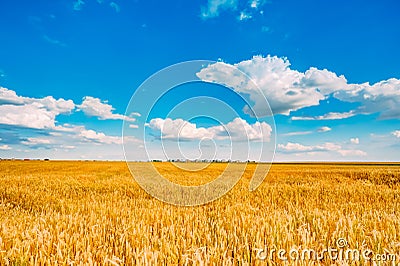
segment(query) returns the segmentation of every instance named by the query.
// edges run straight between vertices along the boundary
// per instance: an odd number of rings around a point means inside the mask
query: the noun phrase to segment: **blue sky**
[[[244,132],[239,126],[255,131],[249,146],[258,148],[262,142],[269,147],[276,141],[275,161],[306,161],[319,160],[342,161],[399,161],[400,133],[400,25],[398,1],[327,1],[221,0],[184,1],[97,0],[15,1],[5,0],[0,2],[2,16],[0,33],[0,158],[103,159],[120,160],[124,158],[121,135],[125,124],[130,149],[141,149],[145,138],[154,157],[163,157],[160,145],[163,134],[168,145],[176,147],[176,132],[167,131],[168,126],[188,126],[183,147],[191,159],[197,157],[199,140],[212,137],[217,145],[204,145],[204,151],[209,147],[220,147],[217,153],[221,158],[229,157],[226,140],[222,137],[218,124],[230,129],[237,138]],[[149,117],[143,115],[133,101],[125,114],[130,99],[137,89],[147,78],[165,67],[188,60],[209,60],[218,61],[211,67],[200,69],[192,75],[205,82],[183,85],[166,95]],[[238,87],[234,81],[225,79],[232,69],[241,70],[254,81],[267,99],[274,115],[275,126],[269,117],[259,117],[261,122],[271,127],[271,138],[260,136],[253,117],[242,110],[244,105],[238,94],[251,102],[248,106],[262,113],[263,105],[251,87]],[[201,107],[200,102],[193,102],[171,113],[171,108],[185,100],[206,95],[225,102],[237,112],[231,114],[212,100]],[[189,112],[203,113],[205,109],[213,111],[218,120],[199,118],[190,120]],[[132,159],[146,159],[143,153],[137,152]],[[222,83],[232,90],[220,88]],[[245,153],[240,143],[240,153]],[[210,81],[218,84],[204,84]]]

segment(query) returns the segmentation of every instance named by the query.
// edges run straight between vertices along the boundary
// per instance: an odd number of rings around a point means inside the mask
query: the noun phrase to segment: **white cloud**
[[[381,119],[400,119],[400,80],[393,78],[378,82],[372,85],[368,83],[358,84],[349,84],[343,75],[339,75],[326,69],[322,70],[312,67],[303,73],[290,68],[290,63],[287,59],[269,55],[265,57],[259,56],[232,65],[222,62],[218,62],[202,69],[196,76],[205,81],[218,83],[232,88],[239,93],[248,94],[254,103],[252,107],[257,115],[268,115],[264,102],[258,91],[257,85],[267,99],[274,114],[280,114],[289,115],[291,111],[295,111],[307,107],[319,105],[320,101],[331,96],[341,101],[361,104],[356,110],[342,113],[332,112],[320,116],[304,117],[293,117],[292,120],[331,120],[348,118],[358,114],[366,114],[379,113]],[[253,85],[250,80],[246,80],[236,74],[237,69],[248,75],[257,86]]]
[[[217,134],[221,138],[226,138],[224,135],[225,127],[233,140],[241,140],[258,141],[262,141],[267,142],[270,140],[272,129],[270,125],[264,122],[257,122],[253,124],[249,124],[244,120],[240,118],[236,118],[224,126],[218,126],[214,128],[221,133]]]
[[[397,131],[392,132],[392,135],[398,138],[400,138],[400,130],[395,130]]]
[[[248,20],[252,18],[252,15],[248,13],[245,11],[241,11],[239,17],[238,15],[238,20],[243,21]]]
[[[107,150],[107,154],[108,158],[123,158],[122,149],[115,149],[115,145],[122,145],[122,137],[118,136],[111,136],[104,133],[89,129],[82,125],[78,126],[73,124],[58,124],[56,120],[57,116],[61,114],[69,114],[74,110],[76,106],[72,100],[55,99],[51,96],[40,98],[33,98],[20,96],[14,91],[0,87],[0,124],[23,128],[25,130],[14,130],[15,134],[10,135],[6,132],[0,145],[0,150],[11,150],[10,144],[15,145],[12,156],[23,157],[34,155],[36,157],[48,158],[48,157],[73,159],[83,155],[89,158],[97,158],[96,149],[98,150],[100,144],[102,150]],[[91,112],[104,118],[113,119],[124,119],[130,122],[136,121],[132,116],[140,116],[140,113],[132,113],[127,117],[112,113],[113,109],[112,106],[105,103],[98,99],[93,98],[95,103],[101,103],[93,106],[88,102],[83,106],[87,112]],[[128,143],[140,143],[140,141],[133,136],[125,137],[124,141]]]
[[[139,127],[139,126],[134,124],[130,124],[129,127],[130,128],[131,128],[135,129]]]
[[[342,75],[340,76],[326,69],[320,70],[314,67],[312,67],[305,72],[299,85],[305,87],[314,89],[318,89],[324,96],[334,91],[341,90],[346,88],[347,82],[346,78]]]
[[[197,128],[196,124],[191,123],[186,121],[182,119],[177,119],[173,120],[169,118],[164,119],[156,118],[151,120],[148,126],[153,129],[159,130],[163,139],[179,139],[183,140],[188,139],[188,140],[193,139],[212,138],[214,134],[205,128]]]
[[[19,105],[21,106],[13,105],[0,105],[0,113],[2,114],[0,117],[0,124],[12,125],[25,127],[32,128],[42,129],[47,128],[55,128],[55,120],[56,114],[38,106],[37,104],[29,104],[27,105]]]
[[[75,136],[81,141],[89,143],[102,144],[116,144],[121,145],[123,142],[123,138],[120,136],[116,136],[106,135],[106,134],[102,132],[98,132],[94,130],[80,127],[76,127],[74,130],[76,135]],[[124,139],[125,142],[136,143],[141,143],[139,140],[132,136],[125,136]]]
[[[252,0],[250,3],[250,7],[253,8],[257,9],[260,3],[260,1],[258,0]]]
[[[33,146],[40,145],[47,145],[52,144],[52,141],[48,138],[29,138],[25,141],[20,142],[25,145]]]
[[[56,117],[60,114],[68,114],[76,107],[72,100],[54,99],[51,95],[43,98],[33,98],[18,96],[14,91],[1,87],[0,88],[0,113],[2,114],[0,117],[0,124],[12,125],[33,128],[42,129],[46,128],[50,129],[56,127],[55,122]]]
[[[293,136],[306,135],[311,134],[314,132],[312,131],[299,131],[297,132],[291,132],[283,134],[285,136]]]
[[[72,100],[67,100],[61,99],[55,100],[52,96],[48,96],[41,99],[33,100],[34,104],[36,102],[40,104],[42,108],[44,108],[48,110],[57,114],[66,114],[71,113],[72,110],[75,109],[75,105]]]
[[[112,7],[118,14],[120,11],[120,7],[117,3],[113,2],[111,2],[110,5],[111,9]]]
[[[317,132],[327,132],[333,130],[331,128],[327,126],[323,126],[323,127],[318,128]]]
[[[236,10],[238,6],[238,0],[208,0],[207,7],[202,6],[201,12],[201,16],[204,20],[205,19],[211,18],[219,16],[220,12],[224,10]]]
[[[77,146],[69,145],[61,145],[60,148],[70,150],[71,149],[75,149],[76,147]]]
[[[358,113],[363,113],[367,114],[376,113],[380,113],[380,119],[400,119],[400,80],[398,79],[392,78],[390,79],[378,82],[372,85],[368,83],[358,84],[349,84],[346,90],[339,90],[334,93],[334,97],[340,100],[348,102],[358,102],[363,104],[358,108]]]
[[[20,105],[24,103],[24,99],[26,98],[17,95],[16,92],[3,87],[0,87],[0,104],[18,104]]]
[[[249,80],[244,81],[242,76],[238,77],[235,73],[237,69],[245,73],[255,82],[267,99],[274,114],[283,114],[287,115],[292,111],[300,109],[309,106],[318,105],[320,100],[325,99],[325,95],[320,90],[329,90],[324,87],[319,90],[315,87],[318,83],[323,86],[322,76],[327,76],[329,80],[325,84],[330,84],[335,83],[334,74],[323,69],[319,75],[316,69],[312,69],[306,74],[290,69],[290,63],[287,59],[268,55],[267,57],[255,56],[250,60],[243,61],[237,64],[231,65],[222,62],[218,62],[201,70],[197,75],[201,79],[205,81],[219,83],[232,88],[240,93],[249,94],[251,99],[254,103],[253,110],[260,115],[267,115],[263,99],[259,97],[258,88]],[[336,83],[342,83],[342,77],[336,77]],[[310,77],[309,81],[306,77]]]
[[[73,8],[75,11],[79,11],[82,10],[84,5],[85,5],[85,1],[81,0],[75,0],[73,3]],[[119,13],[121,9],[119,5],[116,2],[112,1],[109,4],[110,7],[115,10],[115,12]],[[97,0],[95,1],[99,4],[103,4],[104,2],[104,0]]]
[[[367,153],[361,150],[339,150],[338,152],[343,156],[366,156],[367,154]]]
[[[83,0],[77,0],[73,2],[73,9],[76,11],[80,11],[85,3]]]
[[[8,145],[0,145],[0,150],[11,150],[12,148]]]
[[[313,149],[313,147],[311,146],[307,146],[297,143],[288,142],[286,145],[282,144],[278,144],[278,149],[287,152],[303,152],[312,151]]]
[[[17,105],[32,104],[36,104],[40,107],[50,111],[53,111],[60,114],[67,113],[71,112],[75,107],[75,106],[72,100],[66,100],[62,99],[55,100],[52,96],[48,96],[43,98],[33,98],[18,96],[16,92],[0,86],[0,105]]]
[[[82,130],[79,134],[79,137],[81,137],[83,141],[96,143],[103,144],[122,144],[122,139],[121,137],[113,136],[108,136],[101,132],[97,132],[93,130],[89,130],[85,129],[86,130]]]
[[[114,114],[113,111],[115,110],[111,105],[106,102],[108,101],[102,101],[98,98],[95,98],[90,96],[87,96],[83,98],[83,100],[82,104],[78,106],[77,107],[87,115],[97,117],[102,120],[108,120],[106,119],[117,120],[123,120],[133,122],[137,119],[134,118],[119,114]]]
[[[302,117],[294,116],[290,119],[295,120],[338,120],[352,117],[356,115],[356,112],[354,111],[348,111],[350,112],[345,112],[341,113],[337,112],[330,112],[324,115],[318,116],[308,116]]]
[[[366,156],[367,154],[366,152],[359,150],[355,150],[345,149],[340,145],[334,143],[328,142],[325,143],[321,145],[310,145],[308,146],[297,143],[293,143],[289,142],[286,145],[282,144],[278,144],[278,151],[284,153],[292,153],[296,154],[303,153],[314,154],[318,152],[332,152],[337,153],[343,156]]]
[[[249,0],[248,3],[249,7],[252,9],[257,10],[263,6],[267,3],[270,3],[270,1],[264,0]],[[260,12],[262,15],[263,11],[263,10],[261,10]]]
[[[134,112],[130,114],[132,116],[141,117],[141,114],[137,112]]]
[[[351,138],[350,141],[350,143],[355,144],[359,144],[359,138]]]
[[[149,127],[160,132],[163,139],[186,140],[190,140],[208,138],[219,140],[228,139],[230,138],[236,141],[264,141],[266,142],[270,140],[272,130],[271,126],[264,122],[257,122],[253,124],[249,124],[244,120],[240,118],[236,118],[232,121],[224,125],[213,126],[208,128],[201,127],[197,127],[197,125],[181,119],[177,119],[173,120],[169,118],[166,119],[156,118],[150,121],[147,125]]]

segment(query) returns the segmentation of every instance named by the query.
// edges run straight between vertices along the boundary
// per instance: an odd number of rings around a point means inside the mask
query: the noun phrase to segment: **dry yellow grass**
[[[165,204],[146,194],[133,180],[124,162],[12,162],[0,161],[0,264],[21,265],[47,264],[78,265],[248,265],[282,264],[274,255],[274,262],[268,260],[262,261],[256,258],[257,248],[292,249],[311,248],[318,250],[336,246],[337,239],[345,238],[351,248],[367,247],[377,254],[400,253],[400,166],[373,165],[305,164],[275,164],[263,184],[254,192],[248,192],[248,186],[254,165],[249,165],[242,179],[226,196],[209,204],[198,207],[181,207]],[[156,165],[172,179],[176,176],[195,179],[193,174],[171,170],[171,164],[164,163]],[[217,173],[226,166],[214,163],[203,175],[209,181],[213,173]],[[312,261],[296,262],[305,265],[340,263],[329,259],[318,262]],[[363,262],[352,262],[357,265]]]

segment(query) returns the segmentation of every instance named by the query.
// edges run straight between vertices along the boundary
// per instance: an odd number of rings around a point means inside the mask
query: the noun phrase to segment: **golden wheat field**
[[[225,196],[209,204],[196,207],[182,207],[166,204],[151,197],[135,183],[125,162],[88,162],[0,161],[0,265],[284,265],[398,265],[400,258],[400,165],[314,164],[274,164],[262,185],[254,193],[248,190],[249,180],[255,165],[250,163],[239,183]],[[203,177],[207,181],[227,165],[219,163],[212,164],[201,172],[187,173],[168,163],[157,163],[156,167],[170,178],[179,177],[188,180]],[[327,255],[317,260],[309,254],[308,258],[295,258],[295,250],[301,252],[307,248],[316,250],[320,256],[326,248],[337,249],[336,257]],[[348,249],[369,250],[368,258],[361,256],[356,260],[350,259]],[[339,247],[338,241],[345,241],[343,247]]]

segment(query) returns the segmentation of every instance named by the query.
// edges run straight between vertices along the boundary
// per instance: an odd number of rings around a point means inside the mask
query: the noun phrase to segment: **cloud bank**
[[[128,117],[124,115],[118,114],[114,114],[113,112],[115,109],[105,101],[101,101],[101,99],[92,97],[91,96],[87,96],[83,98],[83,100],[82,104],[77,106],[79,110],[83,111],[86,115],[94,117],[97,117],[102,120],[123,120],[131,122],[134,122],[136,119],[132,117]],[[133,114],[136,115],[138,114]]]
[[[290,153],[294,154],[305,153],[312,154],[318,152],[335,152],[345,157],[348,156],[365,156],[368,154],[367,153],[361,150],[347,149],[342,147],[341,145],[329,142],[319,145],[304,145],[297,143],[288,142],[287,144],[278,144],[278,150],[276,151],[283,153]]]
[[[319,105],[320,101],[332,97],[344,102],[358,103],[361,105],[357,109],[342,113],[331,112],[324,115],[311,117],[293,117],[292,120],[334,120],[348,118],[360,114],[368,114],[379,113],[381,119],[400,119],[400,80],[393,78],[378,82],[372,85],[368,83],[358,84],[350,84],[343,75],[339,75],[326,69],[321,70],[313,67],[304,72],[291,69],[289,59],[269,55],[265,57],[259,56],[232,65],[222,62],[218,62],[202,69],[197,75],[203,81],[218,83],[229,87],[240,93],[247,94],[254,103],[252,107],[257,114],[267,115],[263,102],[260,98],[259,89],[265,95],[274,114],[290,115],[291,112],[307,107]],[[234,73],[236,69],[245,73],[251,79],[245,80],[235,77]]]
[[[79,109],[88,116],[98,117],[101,120],[124,120],[130,122],[134,122],[136,118],[118,114],[113,112],[115,109],[105,101],[90,96],[84,97],[82,104],[76,105],[72,100],[56,99],[52,96],[40,98],[35,98],[20,96],[14,91],[0,86],[0,126],[5,130],[0,130],[0,151],[12,151],[20,154],[29,153],[30,149],[35,149],[35,154],[40,154],[39,150],[47,150],[46,157],[53,152],[59,152],[62,156],[70,151],[85,147],[90,150],[91,145],[105,145],[109,146],[122,145],[122,137],[109,135],[97,130],[88,129],[84,126],[58,122],[56,118],[60,115],[72,116]],[[132,143],[138,141],[133,137],[129,137],[124,140]],[[140,113],[133,113],[132,116],[140,117]],[[135,127],[134,123],[129,126]]]
[[[264,122],[257,122],[253,124],[250,124],[246,121],[240,118],[236,118],[227,124],[209,127],[207,128],[203,127],[199,127],[195,124],[181,119],[177,119],[173,120],[169,118],[164,119],[160,118],[154,118],[146,126],[161,133],[161,139],[180,140],[200,140],[204,138],[220,140],[230,139],[234,141],[253,141],[266,142],[270,141],[272,130],[271,126]]]
[[[69,114],[75,109],[75,105],[72,100],[56,99],[51,96],[49,96],[42,98],[32,98],[19,96],[13,91],[6,88],[0,87],[0,124],[11,125],[39,129],[52,129],[56,128],[56,117],[61,114]]]

